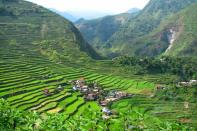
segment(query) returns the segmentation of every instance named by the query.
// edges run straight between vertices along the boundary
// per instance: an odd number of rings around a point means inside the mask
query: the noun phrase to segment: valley
[[[176,0],[151,0],[144,8],[143,10],[133,13],[125,13],[112,16],[107,16],[102,18],[91,20],[84,20],[75,22],[76,27],[80,30],[85,39],[92,45],[95,50],[101,54],[110,58],[113,58],[121,55],[151,57],[157,57],[162,55],[179,56],[196,56],[196,38],[197,40],[195,22],[197,17],[196,14],[196,0],[188,0],[187,2],[183,0],[178,1]],[[173,43],[169,38],[170,30],[174,30],[176,34],[174,38]],[[193,47],[191,51],[191,46]]]
[[[147,6],[142,10],[136,10],[135,12],[125,13],[113,16],[108,16],[94,20],[87,21],[82,19],[74,23],[74,24],[55,13],[39,5],[29,2],[21,0],[0,0],[0,131],[63,131],[83,130],[98,131],[127,131],[134,130],[138,131],[161,130],[184,130],[193,131],[197,130],[197,90],[196,31],[196,0],[190,0],[184,4],[175,0],[165,2],[161,0],[151,0]],[[167,4],[172,4],[178,3],[179,7],[169,6]],[[165,10],[170,7],[169,11]]]
[[[160,100],[159,97],[155,97],[151,98],[154,94],[155,89],[157,83],[151,81],[154,81],[160,77],[153,79],[153,77],[148,79],[148,81],[141,79],[140,80],[136,77],[129,77],[129,79],[124,76],[118,76],[114,74],[109,74],[107,75],[102,72],[96,71],[93,69],[97,66],[92,64],[92,69],[88,69],[77,67],[72,67],[57,63],[52,62],[43,57],[31,52],[31,54],[22,50],[16,50],[21,51],[23,55],[16,55],[16,52],[14,50],[10,50],[8,55],[3,54],[4,51],[1,48],[1,59],[0,63],[1,75],[0,74],[1,85],[0,94],[1,98],[5,98],[9,102],[11,106],[20,110],[34,110],[44,115],[46,113],[59,113],[63,115],[65,119],[71,118],[74,119],[80,115],[86,114],[88,115],[86,111],[88,107],[93,111],[100,112],[102,108],[97,101],[86,101],[83,97],[80,92],[73,92],[72,87],[69,83],[69,81],[78,79],[82,77],[89,81],[94,81],[101,85],[105,91],[122,91],[137,95],[127,99],[120,100],[112,103],[109,107],[110,108],[117,111],[121,113],[129,109],[131,105],[133,108],[148,109],[153,116],[158,117],[165,120],[174,122],[183,118],[192,116],[190,122],[192,122],[192,126],[197,124],[195,120],[197,114],[193,112],[196,107],[195,100],[196,99],[192,99],[189,109],[183,109],[184,101],[177,100],[173,101],[164,100]],[[58,92],[48,96],[43,94],[43,90],[48,89],[51,93],[61,85],[64,91]],[[121,122],[122,117],[119,117],[120,120],[114,123],[115,128],[122,129]],[[176,110],[176,115],[172,115],[169,119],[168,114],[175,113]],[[104,64],[99,61],[99,68]],[[157,128],[152,125],[148,127]],[[177,104],[176,108],[175,109],[174,104]],[[191,87],[191,92],[193,89]],[[165,81],[169,81],[168,79]]]

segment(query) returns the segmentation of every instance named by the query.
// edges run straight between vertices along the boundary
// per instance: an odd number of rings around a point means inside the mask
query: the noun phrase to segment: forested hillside
[[[157,27],[152,31],[146,35],[144,35],[141,37],[136,38],[136,40],[131,44],[127,44],[126,48],[124,52],[133,51],[133,55],[139,56],[157,56],[163,54],[161,55],[182,56],[191,56],[195,57],[197,54],[197,42],[196,44],[197,38],[197,29],[195,21],[196,21],[197,15],[197,4],[192,4],[192,5],[174,14],[167,17],[163,20],[160,23],[158,27]]]
[[[196,23],[190,23],[195,20],[196,13],[194,13],[196,9],[196,4],[194,4],[197,0],[151,0],[145,8],[133,18],[128,19],[125,23],[120,26],[109,36],[105,34],[105,30],[101,33],[106,36],[105,41],[101,41],[100,43],[94,41],[88,37],[86,37],[89,33],[88,27],[87,30],[80,27],[78,27],[87,40],[93,45],[97,45],[98,46],[102,45],[104,48],[94,48],[109,57],[112,57],[120,55],[124,55],[137,56],[139,55],[144,56],[157,56],[161,54],[176,55],[182,54],[183,55],[187,54],[188,56],[192,56],[196,53],[195,49],[190,52],[191,48],[191,45],[195,45],[196,38],[195,33],[196,35],[195,27],[190,27]],[[175,27],[171,25],[175,25],[177,24],[182,25],[182,28],[180,25],[177,34],[184,34],[185,40],[179,39],[184,37],[176,37],[176,40],[170,41],[167,37],[173,37],[167,35],[169,34],[174,31]],[[151,36],[156,30],[162,28],[163,23],[167,23],[171,20],[168,19],[172,19],[169,25],[166,25],[167,31],[163,30],[163,36],[161,32],[154,36]],[[169,48],[171,48],[171,43],[180,43],[179,45],[183,45],[185,46],[177,47],[176,46],[169,51]],[[92,20],[91,24],[94,25],[96,23]],[[96,40],[101,38],[98,34]],[[103,25],[104,30],[108,26]],[[162,40],[158,40],[158,37],[161,37]],[[90,25],[90,24],[86,23],[86,27]],[[180,17],[178,22],[178,16],[182,16]],[[185,39],[191,38],[189,41]],[[175,54],[173,50],[177,50]],[[186,27],[183,29],[183,25]],[[95,38],[92,35],[91,38]],[[189,6],[193,4],[193,6]],[[98,24],[102,24],[101,22]],[[175,44],[173,45],[177,45],[179,44]]]
[[[125,13],[113,16],[107,16],[102,18],[91,20],[84,20],[82,19],[76,22],[75,23],[76,27],[81,31],[85,39],[99,52],[103,55],[108,54],[109,52],[109,55],[113,56],[113,52],[111,55],[108,49],[111,48],[110,42],[108,42],[109,38],[113,36],[115,32],[117,32],[122,26],[128,22],[128,20],[132,19],[140,12],[138,11],[137,11],[134,13],[128,14],[130,13]]]

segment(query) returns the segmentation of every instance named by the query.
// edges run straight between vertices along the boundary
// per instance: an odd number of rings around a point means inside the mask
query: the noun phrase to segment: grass
[[[69,80],[77,79],[81,77],[85,77],[88,80],[92,81],[96,81],[102,85],[106,90],[123,89],[129,89],[128,83],[132,83],[135,81],[130,81],[126,79],[119,77],[111,75],[105,75],[89,70],[85,70],[81,68],[77,68],[63,67],[60,65],[56,65],[56,70],[50,63],[44,62],[38,65],[34,63],[40,63],[42,58],[33,58],[34,62],[32,64],[32,60],[25,60],[25,61],[21,59],[21,62],[13,62],[16,60],[9,55],[9,62],[1,61],[0,68],[2,72],[6,73],[6,75],[2,75],[0,78],[2,81],[0,90],[1,90],[0,97],[5,97],[6,96],[13,106],[18,108],[22,110],[30,109],[32,110],[36,110],[40,112],[44,112],[46,111],[51,113],[56,112],[61,112],[67,115],[72,114],[79,114],[83,112],[85,108],[89,107],[94,110],[101,110],[97,103],[93,102],[84,102],[83,98],[79,97],[77,93],[72,93],[72,96],[68,96],[68,97],[58,102],[58,100],[64,97],[65,95],[64,93],[56,94],[47,97],[43,95],[42,90],[48,88],[51,92],[55,88],[62,83],[66,83]],[[71,89],[70,85],[69,87],[65,87],[65,89]],[[16,69],[10,70],[12,66]],[[44,79],[43,76],[50,76]],[[6,63],[6,67],[4,64],[2,63]]]
[[[85,114],[87,118],[93,119],[91,114],[88,114],[88,110],[101,111],[102,107],[101,107],[95,102],[87,102],[82,98],[78,92],[72,92],[72,86],[68,85],[62,86],[65,88],[62,92],[48,96],[43,95],[42,89],[48,88],[51,92],[60,85],[68,82],[68,80],[79,79],[80,77],[84,77],[90,81],[95,81],[102,85],[105,90],[119,90],[128,92],[134,94],[141,94],[129,99],[125,99],[112,103],[111,108],[120,112],[126,112],[128,106],[133,105],[138,107],[147,109],[151,109],[150,114],[161,119],[165,120],[176,121],[181,119],[187,117],[191,118],[191,123],[187,123],[192,126],[196,124],[196,115],[194,111],[196,106],[194,102],[191,106],[191,109],[188,111],[183,110],[183,102],[166,102],[155,98],[151,98],[147,97],[152,91],[155,87],[155,84],[146,79],[140,80],[135,77],[134,79],[126,78],[120,76],[116,76],[112,74],[107,75],[102,73],[96,72],[93,70],[86,70],[82,68],[73,68],[65,66],[59,65],[55,65],[56,68],[54,70],[54,65],[49,63],[45,63],[41,64],[36,68],[34,63],[33,64],[27,61],[22,64],[18,63],[14,63],[14,60],[10,60],[10,63],[7,63],[7,66],[0,66],[1,70],[5,69],[7,73],[0,76],[1,83],[0,92],[1,97],[6,96],[13,106],[21,110],[35,110],[41,113],[61,113],[68,119],[74,117],[74,118]],[[119,129],[119,124],[121,124],[118,119],[112,120],[117,124],[110,128],[112,129]],[[20,69],[21,65],[24,66],[21,68],[25,69],[34,66],[31,71],[24,71]],[[16,70],[15,71],[5,68],[10,65],[11,66],[15,66]],[[50,77],[43,78],[45,74]],[[41,60],[38,57],[38,64]],[[29,83],[28,80],[32,80]],[[142,95],[146,95],[143,98]],[[36,62],[36,58],[34,62]],[[154,77],[151,79],[155,79]]]
[[[138,95],[136,96],[135,96],[130,99],[125,99],[118,101],[114,102],[111,106],[111,109],[116,110],[123,113],[127,111],[130,106],[134,108],[135,107],[141,108],[147,110],[153,116],[160,118],[161,120],[176,121],[180,121],[181,118],[189,118],[190,122],[189,123],[185,123],[185,125],[191,126],[195,128],[196,128],[197,121],[196,120],[197,114],[196,109],[195,111],[196,106],[195,102],[189,102],[189,108],[187,109],[184,108],[184,102],[186,101],[174,100],[166,100],[158,99],[158,97],[152,98],[145,96]],[[192,90],[191,88],[190,90]]]
[[[65,110],[65,114],[74,114],[76,110],[77,110],[80,105],[84,103],[84,99],[80,97],[79,97],[77,101],[71,105],[66,108]]]
[[[97,111],[100,111],[101,109],[101,107],[95,102],[86,102],[86,103],[78,108],[78,112],[74,115],[80,115],[84,114],[85,111],[86,113],[87,109],[89,109]]]
[[[57,64],[53,62],[49,61],[42,57],[38,57],[26,58],[26,56],[15,59],[14,54],[10,54],[9,58],[1,59],[0,57],[0,96],[5,98],[15,107],[21,110],[35,110],[41,113],[60,113],[66,117],[64,118],[70,118],[75,117],[86,114],[87,118],[94,119],[92,115],[88,113],[88,110],[99,111],[102,109],[97,102],[86,102],[81,96],[79,92],[72,92],[72,86],[67,84],[69,80],[78,79],[83,76],[87,81],[93,81],[97,82],[102,85],[105,90],[118,90],[128,92],[133,94],[150,95],[150,93],[155,87],[154,81],[164,79],[162,75],[158,76],[151,76],[149,79],[149,76],[136,76],[124,74],[115,74],[118,72],[112,72],[110,69],[108,72],[98,68],[94,69],[92,65],[86,68],[82,65],[77,65],[77,67],[70,67],[70,63],[61,64]],[[181,117],[181,112],[178,111],[182,110],[180,103],[177,103],[176,111],[180,113],[177,113],[172,115],[171,111],[175,110],[172,103],[168,105],[154,99],[146,97],[134,97],[136,98],[124,99],[116,102],[112,104],[112,109],[122,112],[127,111],[125,110],[129,105],[134,104],[142,108],[153,108],[152,112],[149,112],[153,115],[166,120],[175,120],[179,117]],[[45,96],[42,91],[47,88],[52,91],[56,88],[62,84],[65,90],[59,93],[49,96]],[[192,117],[190,112],[187,112],[186,116],[190,115],[193,123],[196,124],[195,115]],[[195,105],[193,103],[191,110],[194,110]],[[107,66],[109,63],[105,61],[104,65]],[[113,129],[118,129],[116,124]],[[100,63],[101,68],[102,67],[103,63]],[[171,117],[167,115],[171,113]],[[118,119],[114,119],[114,121],[118,121]],[[115,69],[114,67],[111,68]]]

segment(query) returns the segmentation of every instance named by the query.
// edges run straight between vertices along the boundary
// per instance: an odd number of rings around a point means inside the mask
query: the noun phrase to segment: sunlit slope
[[[111,75],[106,75],[84,69],[85,68],[75,68],[66,66],[62,64],[57,64],[47,59],[43,56],[38,56],[38,52],[34,51],[30,52],[25,52],[25,48],[21,49],[15,48],[17,49],[10,49],[9,53],[4,54],[9,51],[5,50],[7,49],[0,49],[0,53],[1,57],[0,62],[0,98],[4,98],[8,100],[11,104],[11,106],[15,107],[21,110],[35,110],[41,113],[62,113],[68,117],[73,116],[77,114],[83,113],[85,107],[92,106],[96,110],[100,110],[100,106],[95,102],[86,102],[82,96],[79,92],[72,92],[72,86],[67,81],[78,79],[84,77],[88,81],[95,81],[102,85],[105,90],[118,90],[125,91],[131,93],[143,94],[145,92],[153,90],[155,86],[152,82],[142,81],[133,80]],[[54,93],[54,91],[60,84],[65,89],[58,93]],[[43,92],[44,89],[48,89],[53,94],[50,96],[46,96]],[[20,51],[22,55],[15,54]]]
[[[168,17],[160,23],[160,25],[150,33],[149,34],[142,37],[139,37],[133,45],[128,45],[130,48],[128,48],[129,50],[133,46],[136,51],[136,55],[144,55],[153,56],[156,54],[158,55],[163,54],[173,56],[188,56],[195,57],[197,54],[197,45],[196,47],[197,41],[197,26],[196,22],[197,14],[197,4],[193,4],[185,9],[173,15]]]
[[[87,56],[89,55],[95,58],[99,57],[83,38],[78,30],[74,26],[72,23],[60,16],[42,7],[32,3],[21,0],[0,0],[0,33],[1,49],[6,45],[10,45],[9,49],[13,46],[17,46],[18,48],[22,47],[26,47],[30,50],[37,50],[43,55],[47,57],[52,60],[59,61],[78,59],[85,60],[91,59]]]

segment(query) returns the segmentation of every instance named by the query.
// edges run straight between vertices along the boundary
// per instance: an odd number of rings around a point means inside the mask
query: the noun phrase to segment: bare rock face
[[[168,43],[173,44],[173,43],[176,39],[176,32],[175,28],[171,28],[171,30],[170,28],[167,35],[168,41]]]
[[[167,40],[169,44],[169,45],[165,52],[166,53],[167,52],[172,48],[173,44],[177,37],[177,31],[175,27],[173,27],[168,30],[166,36],[167,34],[166,38],[167,36]]]
[[[166,29],[165,33],[166,31],[165,36],[166,34],[166,41],[169,45],[165,52],[165,53],[169,52],[176,42],[175,42],[179,37],[182,32],[183,32],[184,28],[182,22],[182,21],[181,19],[177,25],[173,25],[171,26],[167,29]]]

